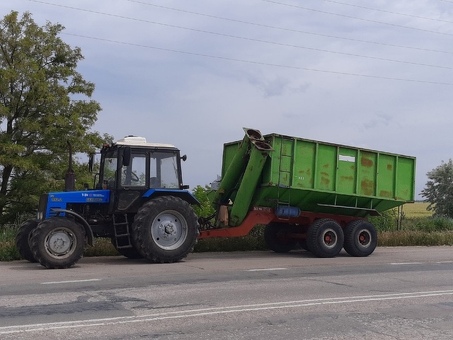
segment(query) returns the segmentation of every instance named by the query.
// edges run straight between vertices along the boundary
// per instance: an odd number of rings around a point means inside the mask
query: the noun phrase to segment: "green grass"
[[[453,219],[442,217],[433,217],[431,212],[426,210],[428,204],[416,202],[412,204],[406,204],[402,210],[401,228],[397,231],[396,222],[398,217],[396,209],[384,213],[381,217],[370,219],[378,231],[378,246],[428,246],[453,245]],[[196,244],[194,252],[239,251],[264,250],[266,247],[263,238],[263,226],[257,226],[248,236],[237,238],[209,239],[201,240]],[[17,226],[0,227],[0,261],[6,261],[17,260],[20,258],[15,246],[14,238],[17,230]],[[119,255],[112,245],[109,239],[102,239],[96,239],[95,247],[87,247],[83,256],[106,256]]]
[[[403,231],[397,231],[389,232],[387,231],[378,233],[378,245],[391,247],[392,246],[442,246],[444,245],[453,246],[453,231],[443,232],[433,231],[435,232],[418,231],[414,230],[410,231],[401,230]]]

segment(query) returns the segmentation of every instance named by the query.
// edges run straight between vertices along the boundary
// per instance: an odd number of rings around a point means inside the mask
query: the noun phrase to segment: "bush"
[[[237,251],[244,251],[263,250],[267,249],[264,240],[264,226],[256,226],[247,236],[234,238],[215,238],[209,239],[199,240],[195,247],[194,252],[209,252],[222,251],[226,252]]]
[[[397,222],[397,211],[393,209],[381,213],[381,216],[373,216],[369,218],[369,220],[375,227],[377,231],[389,231],[396,230]]]
[[[414,221],[413,228],[412,230],[418,230],[422,231],[431,232],[453,231],[453,219],[448,217],[431,217],[433,218],[418,219]]]
[[[9,261],[21,259],[15,245],[15,236],[17,228],[7,227],[2,227],[0,230],[0,261]]]

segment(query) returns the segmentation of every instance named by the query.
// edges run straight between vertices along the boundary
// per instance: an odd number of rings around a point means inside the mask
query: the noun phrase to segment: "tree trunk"
[[[9,182],[13,168],[11,165],[7,165],[3,167],[2,175],[2,179],[0,189],[0,216],[2,216],[5,208],[8,202],[7,201],[7,197]]]

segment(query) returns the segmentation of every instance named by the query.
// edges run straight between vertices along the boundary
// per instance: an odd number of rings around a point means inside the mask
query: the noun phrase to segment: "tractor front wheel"
[[[38,262],[45,267],[51,269],[62,269],[71,267],[82,257],[85,245],[85,232],[82,226],[81,226],[74,221],[63,217],[55,217],[42,221],[32,232],[30,242],[31,251]]]
[[[176,262],[186,257],[193,249],[198,237],[198,220],[192,208],[189,203],[177,197],[171,196],[163,196],[151,200],[144,204],[138,211],[136,215],[132,226],[133,232],[134,244],[143,257],[151,262],[164,263]]]

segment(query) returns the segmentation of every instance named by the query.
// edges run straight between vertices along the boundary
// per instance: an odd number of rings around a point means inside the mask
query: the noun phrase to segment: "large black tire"
[[[318,257],[328,258],[337,256],[343,247],[344,239],[343,231],[340,225],[332,219],[318,219],[309,228],[307,234],[307,244],[308,250]]]
[[[198,222],[197,217],[189,203],[177,197],[171,196],[163,196],[151,200],[144,204],[138,211],[135,217],[132,227],[132,233],[135,245],[140,254],[146,259],[151,262],[158,263],[169,263],[179,261],[187,256],[193,249],[196,243],[198,236]]]
[[[45,267],[51,269],[62,269],[71,267],[82,257],[85,245],[85,232],[82,226],[72,220],[62,217],[54,217],[43,221],[32,231],[30,242],[31,251],[38,262]]]
[[[118,248],[116,245],[115,239],[113,239],[111,240],[112,244],[118,252],[119,253],[124,256],[130,259],[139,259],[143,258],[143,257],[137,249],[133,246],[129,248],[121,248],[123,247]]]
[[[16,247],[21,257],[30,262],[35,263],[38,261],[34,257],[32,252],[30,248],[30,242],[31,231],[36,228],[39,222],[40,221],[32,219],[28,220],[21,225],[16,235],[15,240]]]
[[[365,257],[373,253],[377,245],[377,233],[375,227],[370,223],[364,220],[358,220],[352,222],[346,226],[344,233],[345,234],[344,243],[344,248],[346,252],[352,256],[359,257]]]
[[[297,244],[297,240],[292,239],[288,236],[292,228],[286,224],[278,223],[271,223],[266,226],[264,232],[264,240],[267,247],[271,250],[277,253],[286,253],[296,248]]]

